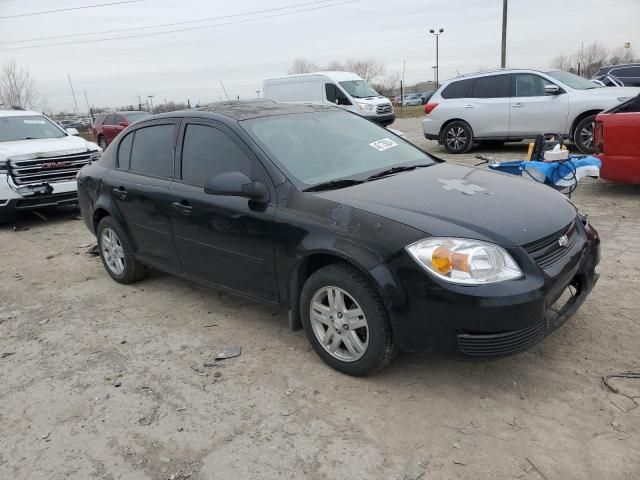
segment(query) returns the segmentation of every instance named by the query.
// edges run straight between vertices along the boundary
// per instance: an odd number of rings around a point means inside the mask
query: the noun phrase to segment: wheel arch
[[[570,139],[575,142],[574,138],[575,130],[578,124],[584,119],[589,116],[594,115],[601,113],[604,109],[590,109],[592,110],[587,110],[581,113],[575,117],[572,123],[569,133]]]
[[[472,126],[465,119],[455,117],[444,122],[440,129],[438,136],[438,142],[443,145],[442,136],[446,128],[452,123],[458,121],[467,124],[473,136],[475,137]]]

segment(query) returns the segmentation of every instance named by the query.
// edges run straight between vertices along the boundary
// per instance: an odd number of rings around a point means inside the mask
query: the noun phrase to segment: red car
[[[594,135],[594,141],[598,158],[602,161],[601,177],[612,181],[624,183],[640,184],[640,95],[596,116]]]
[[[99,146],[105,150],[108,146],[119,133],[134,122],[150,115],[150,113],[143,111],[119,111],[117,112],[110,112],[99,114],[92,126],[92,131]]]

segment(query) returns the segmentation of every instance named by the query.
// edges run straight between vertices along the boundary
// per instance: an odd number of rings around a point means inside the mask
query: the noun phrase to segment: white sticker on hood
[[[385,138],[368,144],[379,151],[384,151],[391,148],[396,147],[398,144],[392,140],[388,138]]]
[[[23,120],[23,123],[28,124],[43,124],[47,123],[43,120],[35,119],[27,119]]]

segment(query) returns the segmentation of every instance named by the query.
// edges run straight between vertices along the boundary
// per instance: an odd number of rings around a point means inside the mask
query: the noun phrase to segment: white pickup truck
[[[99,158],[102,151],[97,144],[89,142],[78,136],[75,129],[64,129],[44,115],[37,112],[20,110],[0,110],[0,223],[11,220],[18,211],[76,203],[77,199],[76,173],[85,165]]]

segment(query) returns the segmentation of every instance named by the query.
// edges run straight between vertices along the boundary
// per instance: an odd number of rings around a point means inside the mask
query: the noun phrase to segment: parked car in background
[[[77,131],[73,128],[66,130],[47,117],[37,112],[18,110],[0,110],[0,222],[11,220],[18,211],[77,203],[76,176],[81,168],[100,157],[101,149],[95,144],[77,136]]]
[[[384,126],[391,125],[395,120],[395,113],[390,100],[377,92],[363,79],[355,73],[335,71],[320,72],[292,75],[264,80],[263,85],[264,98],[277,102],[288,103],[331,104],[355,113]]]
[[[131,124],[139,120],[148,117],[151,113],[144,111],[120,111],[114,112],[101,113],[97,116],[95,121],[92,126],[92,131],[99,146],[104,150],[109,145],[118,134]]]
[[[467,75],[444,82],[425,106],[425,117],[422,123],[425,137],[439,142],[451,153],[463,153],[468,151],[475,142],[496,141],[520,141],[526,138],[534,138],[541,133],[558,133],[570,138],[582,153],[591,153],[595,151],[593,141],[593,125],[596,115],[638,95],[640,88],[623,87],[605,88],[593,82],[561,70],[542,71],[523,69],[502,69],[497,71]]]
[[[315,105],[291,105],[263,102],[228,102],[203,109],[167,113],[143,120],[118,137],[100,161],[83,168],[78,177],[78,191],[83,220],[95,235],[105,271],[117,282],[128,283],[143,279],[149,266],[288,310],[291,327],[302,325],[313,348],[328,365],[348,375],[364,375],[382,368],[392,360],[395,349],[439,351],[451,356],[477,358],[498,357],[526,350],[562,325],[580,306],[598,280],[599,234],[566,198],[544,185],[467,166],[438,162],[418,148],[380,126],[342,109]]]
[[[627,86],[633,86],[640,87],[640,63],[631,63],[629,64],[612,65],[601,68],[592,79],[592,80],[602,84],[604,86],[616,86],[620,87]]]
[[[402,103],[403,106],[415,106],[422,105],[422,95],[419,93],[415,93],[413,94],[408,94],[404,96]]]
[[[594,139],[597,155],[603,163],[600,172],[601,177],[612,181],[624,183],[640,184],[640,94],[639,96],[598,115],[595,122],[595,132]]]
[[[419,95],[421,95],[421,104],[424,105],[428,102],[435,92],[436,91],[429,91],[427,92],[423,92]]]

